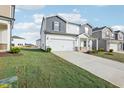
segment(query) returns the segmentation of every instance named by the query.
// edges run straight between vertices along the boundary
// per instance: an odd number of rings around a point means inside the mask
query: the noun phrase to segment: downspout
[[[44,18],[45,24],[45,28],[44,32],[45,38],[45,45],[44,43],[45,47],[45,51],[46,49],[46,32],[45,34],[46,28],[46,18]]]
[[[15,5],[11,5],[11,16],[12,16],[12,19],[10,20],[10,50],[12,48],[12,30],[14,25],[14,21],[16,20],[14,19],[15,18]],[[13,14],[12,14],[13,13]],[[13,16],[12,16],[13,15]]]

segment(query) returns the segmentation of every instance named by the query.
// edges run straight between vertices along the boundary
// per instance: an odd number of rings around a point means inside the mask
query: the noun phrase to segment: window
[[[117,40],[118,39],[118,35],[116,33],[115,35],[115,39]]]
[[[114,34],[112,32],[112,38],[114,38]]]
[[[109,35],[109,31],[107,31],[106,34],[107,37]]]
[[[52,30],[56,31],[60,31],[60,26],[59,22],[55,21],[56,22],[52,22]]]
[[[84,47],[86,47],[86,41],[84,41]]]
[[[119,35],[119,39],[122,39],[122,35],[120,33]]]
[[[85,27],[85,33],[88,34],[88,27]]]

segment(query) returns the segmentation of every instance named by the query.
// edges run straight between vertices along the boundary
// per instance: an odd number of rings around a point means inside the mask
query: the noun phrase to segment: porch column
[[[8,26],[7,33],[7,51],[10,51],[10,45],[11,47],[10,43],[11,39],[10,41],[10,24],[6,25]]]
[[[98,39],[96,39],[96,50],[98,50]]]
[[[77,47],[79,52],[80,50],[80,45],[81,47],[80,42],[80,38],[78,38],[78,46]]]
[[[122,42],[122,51],[124,51],[123,47],[124,47],[124,46],[123,46],[124,42]]]
[[[89,50],[88,46],[89,44],[88,40],[89,42],[89,39],[86,39],[86,46],[87,50]]]
[[[90,50],[92,51],[92,39],[89,40],[89,46],[90,44],[89,49]]]

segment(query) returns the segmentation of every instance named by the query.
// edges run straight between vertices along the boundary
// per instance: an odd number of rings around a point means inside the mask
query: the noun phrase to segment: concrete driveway
[[[117,53],[121,53],[124,54],[124,51],[117,51]]]
[[[115,61],[110,60],[103,58],[98,57],[86,54],[78,52],[52,52],[56,55],[70,62],[71,63],[72,63],[90,72],[103,79],[110,82],[115,85],[119,87],[124,87],[124,63],[122,63]]]

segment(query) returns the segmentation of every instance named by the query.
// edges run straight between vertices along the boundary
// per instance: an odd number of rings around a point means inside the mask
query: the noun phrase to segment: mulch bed
[[[15,54],[8,52],[0,52],[0,57],[4,57],[11,56],[21,56],[23,54],[18,53],[20,54]]]

